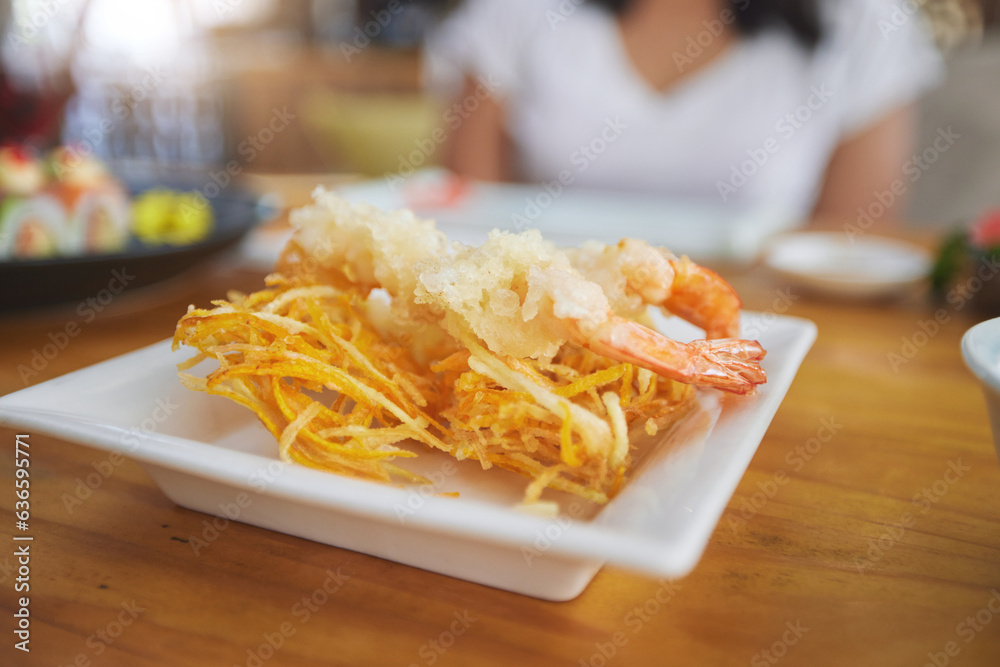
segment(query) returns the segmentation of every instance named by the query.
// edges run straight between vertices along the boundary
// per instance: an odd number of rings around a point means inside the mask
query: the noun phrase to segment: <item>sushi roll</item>
[[[2,146],[0,150],[0,259],[26,259],[50,257],[61,253],[65,228],[65,211],[57,199],[41,194],[46,184],[46,174],[41,162],[31,149],[20,146]]]
[[[130,236],[130,217],[128,196],[121,184],[109,173],[102,163],[69,147],[60,147],[51,153],[49,159],[49,171],[52,176],[52,181],[48,189],[62,204],[67,212],[67,236],[63,252],[69,254],[121,252],[127,246]]]
[[[0,146],[0,191],[1,195],[29,196],[39,192],[45,185],[47,180],[45,171],[42,164],[32,150],[26,147],[14,145]]]
[[[78,252],[95,253],[110,253],[124,250],[130,238],[130,229],[129,207],[126,199],[122,193],[109,190],[93,190],[78,192],[71,202],[67,227],[69,234]]]
[[[50,257],[62,254],[69,238],[66,227],[66,211],[57,199],[47,195],[35,195],[28,197],[6,196],[0,202],[0,260],[19,259],[37,259]]]

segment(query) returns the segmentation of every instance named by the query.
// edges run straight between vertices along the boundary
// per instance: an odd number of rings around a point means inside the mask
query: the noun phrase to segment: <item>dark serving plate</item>
[[[202,241],[184,246],[146,245],[134,237],[124,251],[111,254],[85,255],[29,260],[0,261],[0,310],[10,310],[84,300],[88,298],[107,298],[111,295],[152,284],[178,275],[206,259],[232,247],[265,217],[265,210],[259,203],[259,195],[232,184],[210,200],[215,220],[211,234]],[[178,190],[200,189],[204,182],[167,182],[129,183],[133,195],[154,187],[165,187]]]

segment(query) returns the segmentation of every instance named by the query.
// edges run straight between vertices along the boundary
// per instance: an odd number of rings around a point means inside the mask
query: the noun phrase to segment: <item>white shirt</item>
[[[737,40],[713,61],[662,93],[650,87],[629,62],[614,16],[582,0],[466,0],[428,44],[426,74],[433,89],[452,89],[462,76],[471,76],[504,105],[520,178],[538,183],[568,178],[574,186],[655,193],[712,200],[734,207],[763,205],[806,217],[814,204],[831,153],[844,140],[895,109],[911,103],[942,75],[942,63],[919,13],[913,14],[912,3],[895,5],[888,0],[831,0],[822,3],[825,36],[813,52],[803,49],[787,31],[773,30]],[[698,39],[707,44],[718,23],[691,37],[685,51],[673,54],[680,69],[698,60]],[[450,125],[461,121],[461,113],[451,114]]]

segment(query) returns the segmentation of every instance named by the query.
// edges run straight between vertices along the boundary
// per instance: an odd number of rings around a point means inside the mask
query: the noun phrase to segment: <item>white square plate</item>
[[[603,508],[557,493],[564,514],[552,520],[514,510],[528,479],[499,469],[483,471],[475,461],[457,462],[442,453],[430,452],[403,463],[435,482],[433,487],[391,487],[278,462],[276,442],[251,412],[223,398],[190,391],[181,386],[174,365],[192,356],[189,348],[173,353],[168,340],[0,398],[0,423],[29,432],[35,431],[109,451],[118,451],[141,462],[165,494],[181,506],[527,595],[552,600],[568,600],[580,594],[604,562],[665,578],[682,576],[694,567],[817,334],[814,323],[796,318],[745,313],[744,334],[759,339],[768,352],[763,364],[769,381],[752,397],[722,396],[716,391],[700,392],[701,409],[672,434],[651,446],[623,491]],[[694,329],[677,319],[656,318],[659,329],[677,339],[691,338]],[[447,491],[461,492],[458,499],[435,495]]]

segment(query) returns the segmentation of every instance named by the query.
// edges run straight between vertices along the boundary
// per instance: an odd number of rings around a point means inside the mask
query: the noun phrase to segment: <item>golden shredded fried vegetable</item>
[[[276,275],[269,276],[266,289],[249,295],[231,295],[229,301],[215,301],[213,309],[190,309],[177,325],[173,346],[188,345],[201,353],[180,369],[184,371],[206,358],[220,364],[203,379],[182,371],[181,378],[188,388],[227,397],[251,409],[278,441],[282,459],[354,477],[384,482],[424,480],[396,460],[414,457],[414,451],[397,446],[404,441],[415,441],[457,457],[518,472],[534,479],[527,487],[525,502],[536,502],[545,487],[567,491],[600,503],[614,495],[626,477],[632,457],[630,442],[674,424],[694,406],[694,388],[567,344],[550,362],[498,356],[471,339],[461,341],[466,348],[429,363],[415,361],[408,346],[380,332],[367,314],[367,300],[360,293]]]

